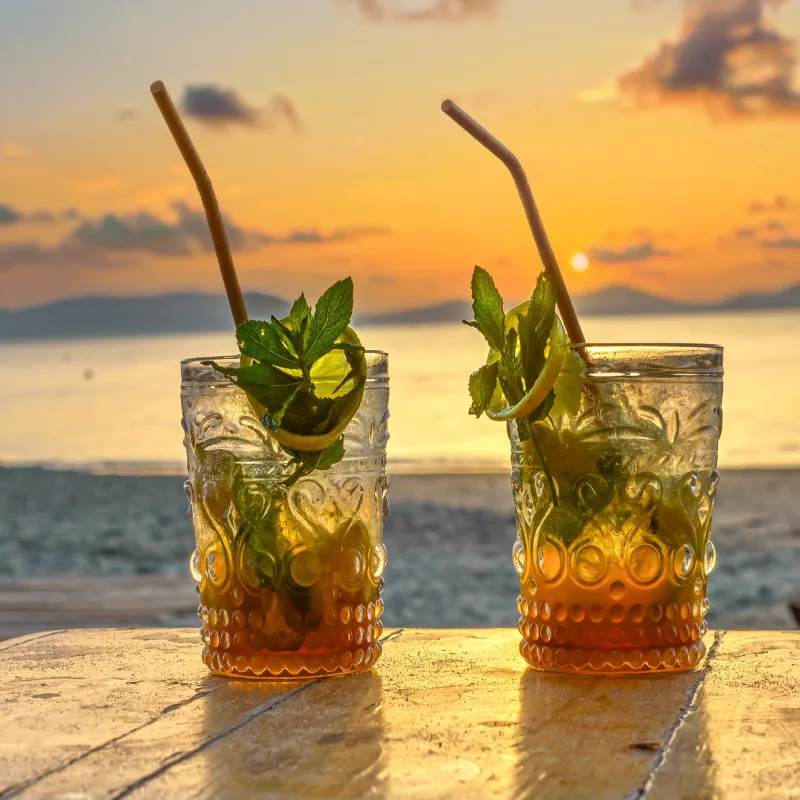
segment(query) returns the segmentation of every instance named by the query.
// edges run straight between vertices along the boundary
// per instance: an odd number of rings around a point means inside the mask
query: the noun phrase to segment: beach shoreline
[[[4,553],[0,561],[0,637],[13,626],[36,623],[36,606],[46,618],[48,607],[58,610],[56,627],[71,626],[69,607],[75,607],[72,623],[92,623],[90,595],[95,592],[97,604],[113,608],[116,601],[102,600],[115,592],[114,576],[153,576],[164,593],[164,608],[147,605],[145,617],[155,624],[191,624],[196,606],[187,564],[194,545],[181,475],[131,475],[97,474],[29,467],[0,467],[0,536]],[[389,554],[385,592],[387,625],[426,627],[506,627],[516,625],[518,582],[509,557],[516,530],[508,472],[391,474],[390,511],[384,534]],[[709,626],[719,628],[796,628],[785,601],[800,583],[800,518],[795,507],[800,491],[800,469],[728,470],[723,471],[714,518],[714,538],[719,554],[719,566],[711,580]],[[98,624],[113,624],[113,613],[98,612]],[[28,609],[19,600],[27,591],[32,603]],[[129,593],[130,577],[117,588]],[[140,619],[129,611],[120,620]],[[49,597],[47,576],[54,576]]]

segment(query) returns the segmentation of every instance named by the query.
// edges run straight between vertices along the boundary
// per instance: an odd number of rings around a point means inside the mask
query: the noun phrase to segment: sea
[[[117,473],[181,473],[184,467],[180,409],[180,360],[188,357],[225,355],[236,350],[232,335],[216,333],[125,338],[0,343],[0,466],[35,465]],[[724,430],[719,450],[720,467],[771,467],[800,465],[800,311],[684,314],[660,316],[588,317],[583,323],[588,340],[595,342],[681,342],[718,344],[724,346]],[[478,332],[456,323],[359,328],[364,346],[389,352],[391,435],[388,450],[389,469],[396,472],[491,472],[509,470],[508,441],[502,424],[468,416],[467,376],[485,360],[486,348]]]

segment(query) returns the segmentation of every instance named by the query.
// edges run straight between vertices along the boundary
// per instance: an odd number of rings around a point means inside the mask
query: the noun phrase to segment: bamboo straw
[[[557,287],[557,304],[566,330],[572,343],[577,345],[585,343],[585,339],[560,269],[548,238],[531,190],[530,185],[519,159],[503,144],[455,103],[447,98],[442,104],[442,111],[504,163],[511,173],[515,183],[541,259],[545,267],[550,273]]]
[[[228,300],[234,321],[237,326],[248,319],[247,313],[218,204],[211,181],[174,104],[162,81],[155,81],[150,88],[152,94],[194,180],[201,198]]]

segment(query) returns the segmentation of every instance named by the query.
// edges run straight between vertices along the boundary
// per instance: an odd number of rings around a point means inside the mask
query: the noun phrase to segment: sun
[[[589,266],[589,258],[585,253],[580,252],[573,255],[571,259],[571,265],[573,269],[579,272],[583,272],[587,270]]]

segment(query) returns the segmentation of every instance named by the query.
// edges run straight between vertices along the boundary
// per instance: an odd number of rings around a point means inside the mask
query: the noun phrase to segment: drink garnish
[[[347,277],[328,288],[319,299],[313,312],[303,294],[293,304],[288,318],[280,320],[272,316],[270,321],[249,320],[239,325],[236,332],[242,361],[238,368],[227,368],[212,361],[204,362],[230,378],[248,394],[259,418],[291,458],[290,465],[295,469],[283,482],[288,486],[317,469],[326,469],[344,458],[343,432],[360,406],[367,375],[365,351],[357,335],[349,326],[353,308],[353,281]]]
[[[524,447],[529,441],[536,450],[549,484],[554,505],[558,505],[557,491],[550,470],[538,444],[534,425],[553,414],[576,412],[580,399],[583,371],[581,358],[570,348],[561,320],[556,314],[556,287],[546,271],[541,272],[530,300],[504,313],[502,297],[487,270],[475,266],[471,283],[473,302],[474,321],[463,321],[481,332],[489,345],[488,362],[470,375],[469,389],[472,400],[470,413],[479,418],[483,413],[495,421],[515,420],[519,437]]]

